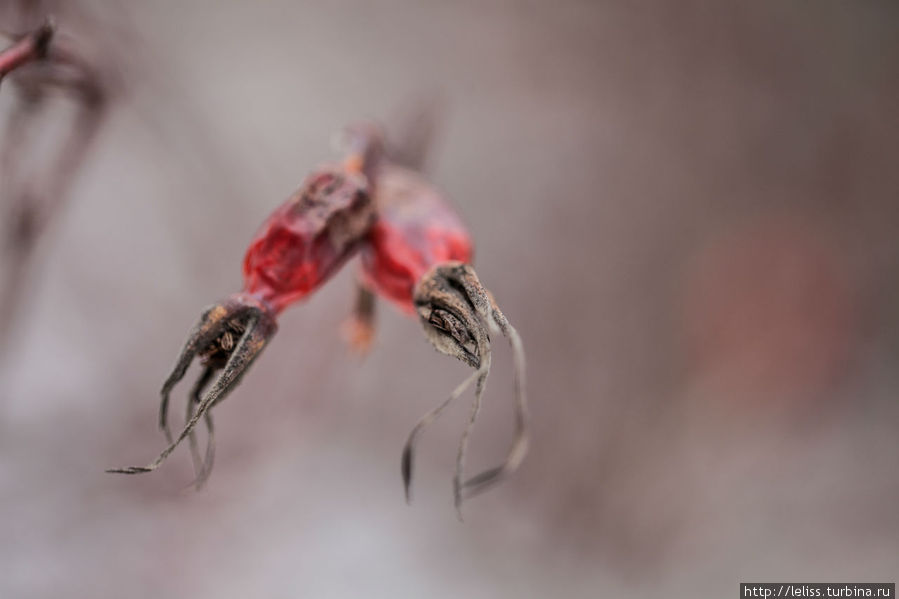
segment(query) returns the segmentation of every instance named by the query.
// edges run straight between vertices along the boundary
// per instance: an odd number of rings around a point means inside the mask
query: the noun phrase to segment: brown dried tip
[[[476,380],[477,384],[468,424],[460,440],[453,484],[455,504],[461,519],[461,506],[463,499],[481,492],[500,481],[518,468],[528,450],[528,417],[525,387],[525,360],[522,342],[517,332],[497,306],[495,301],[481,284],[471,266],[458,262],[449,262],[435,267],[424,276],[415,289],[414,301],[427,337],[438,351],[457,358],[476,369],[445,401],[423,417],[412,430],[404,447],[401,466],[407,502],[410,498],[414,447],[418,437],[424,428],[432,422]],[[504,462],[500,465],[480,473],[463,483],[463,473],[468,441],[478,415],[491,364],[491,348],[488,330],[501,332],[511,344],[515,365],[516,429],[515,438]]]
[[[208,308],[190,334],[172,372],[162,387],[158,426],[164,431],[169,444],[154,461],[146,466],[134,466],[106,470],[112,473],[136,474],[155,471],[182,441],[189,437],[197,475],[194,485],[201,486],[210,474],[214,455],[214,435],[210,410],[228,396],[277,330],[275,319],[267,307],[254,298],[243,294],[235,294],[225,301]],[[168,407],[171,391],[184,376],[193,359],[199,355],[205,368],[192,389],[188,404],[186,424],[177,438],[173,440],[168,422]],[[209,435],[205,459],[200,460],[193,431],[201,418],[205,418]],[[212,387],[204,395],[204,390],[210,382]],[[218,370],[222,371],[212,380]]]

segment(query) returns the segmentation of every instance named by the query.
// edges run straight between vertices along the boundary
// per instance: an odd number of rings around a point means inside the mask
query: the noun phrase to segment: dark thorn
[[[35,54],[41,59],[45,58],[48,52],[50,43],[55,32],[55,24],[52,17],[48,17],[45,22],[38,31],[35,32],[34,37]]]
[[[458,520],[461,522],[464,522],[464,520],[461,508],[463,499],[462,497],[461,486],[459,483],[458,479],[454,479],[453,484],[454,501],[454,505]]]
[[[466,498],[472,497],[488,489],[488,488],[501,481],[504,475],[505,466],[499,466],[487,470],[472,477],[464,483],[463,488]]]
[[[130,467],[118,468],[104,470],[107,473],[137,474],[151,471],[154,469],[147,467],[132,466]]]
[[[401,469],[404,488],[405,497],[407,505],[411,505],[411,489],[412,467],[412,461],[413,457],[412,452],[412,447],[408,444],[402,452],[401,465]]]

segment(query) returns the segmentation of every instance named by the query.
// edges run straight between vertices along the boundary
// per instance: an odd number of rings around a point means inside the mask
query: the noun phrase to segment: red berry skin
[[[339,167],[323,167],[310,174],[300,189],[267,218],[249,245],[243,264],[244,291],[268,304],[275,314],[305,297],[324,283],[358,250],[375,219],[374,207],[371,201],[367,179],[361,174]]]
[[[385,166],[378,172],[375,199],[379,218],[370,231],[366,244],[361,251],[363,282],[368,288],[393,302],[401,309],[410,314],[415,311],[412,300],[414,286],[432,266],[448,261],[471,263],[473,252],[472,241],[462,221],[440,194],[426,179],[412,171],[394,166]]]

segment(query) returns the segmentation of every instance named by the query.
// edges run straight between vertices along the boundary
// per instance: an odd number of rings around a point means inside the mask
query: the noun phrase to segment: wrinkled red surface
[[[323,212],[330,210],[337,212],[359,209],[359,205],[367,200],[357,180],[341,177],[335,172],[320,172],[312,175],[298,192],[273,212],[260,228],[248,248],[244,261],[245,291],[269,303],[276,313],[320,287],[357,250],[360,240],[351,240],[345,243],[335,242],[334,223],[340,219],[323,218]],[[303,199],[326,188],[326,195],[334,196],[337,209],[322,202],[311,202]]]
[[[370,289],[393,302],[406,312],[414,311],[412,297],[414,286],[433,265],[452,260],[471,262],[473,251],[472,241],[460,218],[432,186],[413,173],[400,169],[389,169],[379,177],[376,196],[379,218],[369,234],[368,241],[362,251],[363,281]]]

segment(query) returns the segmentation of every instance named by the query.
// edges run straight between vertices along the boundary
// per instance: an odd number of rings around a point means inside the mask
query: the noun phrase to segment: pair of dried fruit
[[[422,430],[475,381],[476,389],[470,420],[459,445],[453,495],[458,509],[464,497],[489,487],[517,468],[527,451],[527,414],[524,384],[524,356],[520,338],[471,268],[472,241],[457,215],[424,176],[391,160],[380,131],[371,124],[349,129],[349,153],[343,165],[322,167],[310,174],[300,189],[267,219],[249,246],[244,262],[244,290],[207,309],[189,336],[173,371],[163,386],[159,422],[170,444],[151,465],[111,470],[130,474],[154,471],[186,437],[190,441],[200,484],[208,477],[214,456],[210,410],[230,393],[276,331],[276,316],[288,306],[304,298],[324,283],[356,252],[361,252],[363,274],[356,309],[350,321],[356,346],[366,346],[372,334],[374,294],[387,298],[408,313],[417,314],[429,341],[441,352],[455,357],[476,369],[442,404],[424,416],[412,430],[403,451],[402,472],[407,498],[410,490],[414,444]],[[503,334],[512,344],[515,362],[516,437],[504,463],[463,482],[462,475],[468,439],[477,416],[491,364],[490,330]],[[170,393],[197,355],[205,367],[190,395],[186,425],[174,441],[169,431],[167,414]],[[200,459],[193,430],[202,417],[210,431],[205,458]]]
[[[283,309],[304,298],[328,280],[354,253],[361,253],[363,274],[356,308],[350,321],[351,343],[363,350],[372,339],[374,295],[385,297],[409,314],[418,314],[428,340],[441,352],[455,357],[476,369],[442,404],[424,416],[412,430],[403,451],[402,470],[407,499],[410,491],[414,445],[421,431],[473,383],[477,383],[470,420],[459,444],[453,494],[458,509],[464,497],[489,487],[517,468],[527,449],[527,414],[524,386],[524,354],[519,336],[479,281],[471,266],[472,242],[463,224],[441,195],[414,167],[421,162],[422,141],[417,132],[395,151],[387,151],[381,130],[365,123],[347,130],[347,157],[342,165],[319,168],[308,177],[301,188],[266,220],[249,247],[244,262],[244,290],[207,309],[191,333],[172,372],[162,387],[159,422],[170,444],[151,465],[110,470],[130,474],[154,471],[185,438],[189,439],[199,486],[209,476],[214,458],[213,423],[210,410],[230,393],[277,330],[276,317]],[[490,331],[503,334],[512,344],[515,362],[516,438],[503,464],[463,482],[462,475],[468,439],[478,414],[491,363]],[[91,73],[81,62],[54,43],[54,28],[49,22],[0,53],[0,77],[28,63],[42,61],[62,67],[75,65],[74,74]],[[172,439],[167,416],[170,393],[197,356],[204,367],[190,394],[185,425],[176,439]],[[200,457],[194,430],[201,418],[210,430],[205,457]],[[95,106],[93,88],[81,84],[100,80],[85,76],[66,84],[91,96],[85,105]]]

